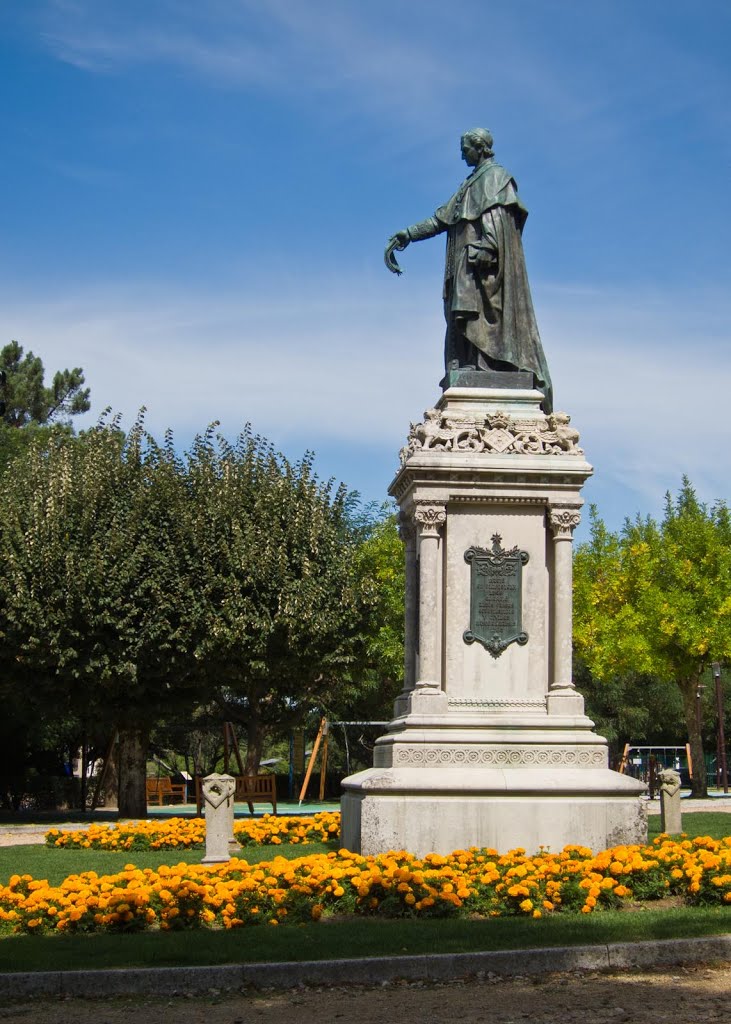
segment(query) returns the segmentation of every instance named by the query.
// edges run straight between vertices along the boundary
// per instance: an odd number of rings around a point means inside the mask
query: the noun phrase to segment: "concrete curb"
[[[643,968],[731,960],[731,934],[690,939],[678,939],[588,946],[543,948],[455,954],[441,954],[277,963],[258,963],[215,966],[12,973],[0,974],[0,998],[17,999],[40,996],[95,998],[124,995],[154,995],[161,996],[232,991],[244,989],[285,989],[305,985],[357,985],[376,986],[398,981],[453,981],[470,977],[514,977],[556,972]]]

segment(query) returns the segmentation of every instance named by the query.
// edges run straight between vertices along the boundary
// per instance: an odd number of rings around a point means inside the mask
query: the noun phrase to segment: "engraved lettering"
[[[469,644],[477,641],[496,659],[513,641],[523,645],[527,642],[528,636],[522,629],[522,567],[528,562],[528,554],[515,547],[508,551],[502,549],[502,537],[496,533],[492,539],[492,549],[472,548],[465,552],[465,559],[471,567],[470,627],[464,634],[464,641]]]

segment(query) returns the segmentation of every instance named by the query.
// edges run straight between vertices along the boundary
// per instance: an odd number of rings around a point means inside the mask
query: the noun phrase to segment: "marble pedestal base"
[[[637,785],[609,770],[508,769],[491,769],[473,774],[439,770],[428,772],[416,769],[369,770],[351,778],[341,803],[343,824],[341,842],[344,847],[368,855],[401,848],[421,857],[431,852],[445,854],[475,846],[493,848],[502,853],[519,846],[534,854],[542,845],[556,852],[568,844],[580,844],[598,850],[625,843],[632,844],[646,842],[647,824],[645,804],[637,799]]]
[[[370,854],[403,848],[417,855],[485,845],[503,852],[520,845],[533,854],[542,846],[586,845],[596,850],[646,839],[646,815],[640,797],[645,785],[608,769],[607,742],[594,732],[572,678],[572,534],[580,518],[582,486],[592,472],[566,413],[543,414],[541,393],[534,390],[451,387],[412,429],[390,492],[399,504],[406,563],[404,688],[395,703],[393,721],[375,746],[373,767],[343,780],[342,843],[349,850]]]

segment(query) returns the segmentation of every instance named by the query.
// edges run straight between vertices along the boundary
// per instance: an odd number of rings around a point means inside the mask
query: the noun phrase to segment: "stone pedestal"
[[[201,863],[206,864],[214,864],[227,862],[240,851],[240,846],[233,835],[234,811],[235,779],[229,775],[214,773],[203,779],[202,790],[206,828],[206,851]]]
[[[681,793],[681,779],[679,774],[675,769],[665,768],[658,773],[658,780],[660,784],[661,827],[662,833],[677,834],[682,833]]]
[[[386,734],[377,740],[373,768],[343,780],[342,843],[346,848],[368,854],[403,848],[420,855],[476,846],[536,849],[576,843],[599,849],[622,842],[638,842],[646,839],[646,812],[638,797],[645,786],[608,768],[607,742],[595,733],[572,679],[572,534],[580,519],[581,487],[592,472],[566,415],[544,416],[538,391],[452,387],[412,430],[390,491],[399,503],[406,554],[406,679]]]

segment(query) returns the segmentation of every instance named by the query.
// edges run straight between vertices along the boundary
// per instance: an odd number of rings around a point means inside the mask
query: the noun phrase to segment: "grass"
[[[505,918],[485,920],[390,920],[356,919],[286,928],[272,928],[265,925],[229,931],[160,932],[116,935],[15,936],[0,939],[0,971],[72,970],[129,967],[185,966],[251,962],[278,962],[394,955],[470,952],[501,950],[701,936],[728,933],[731,917],[725,908],[696,908],[650,910],[545,918],[537,921],[529,918]]]
[[[731,835],[731,814],[717,811],[699,811],[695,812],[687,811],[683,807],[683,830],[689,837],[702,836],[709,836],[715,839],[721,839]],[[660,823],[661,819],[659,814],[651,814],[648,819],[648,837],[650,841],[661,832]]]

